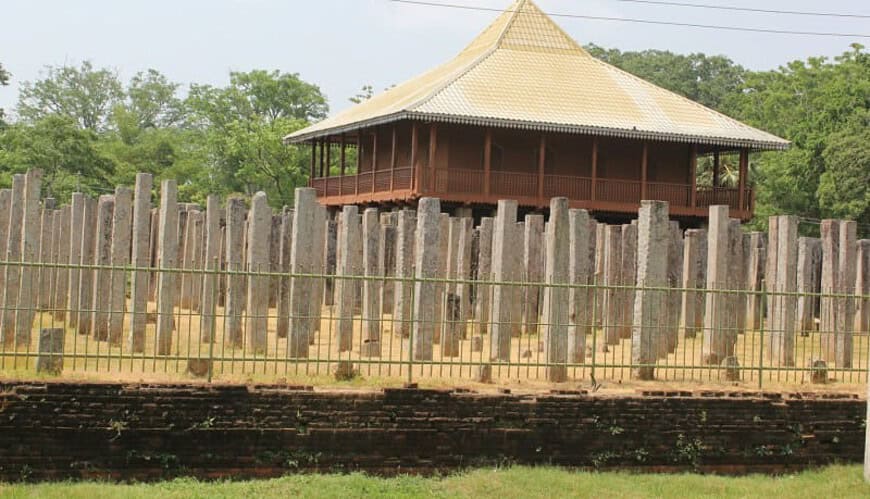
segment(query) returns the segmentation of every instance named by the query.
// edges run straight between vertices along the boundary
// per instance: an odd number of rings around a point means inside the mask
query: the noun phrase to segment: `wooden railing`
[[[539,185],[541,179],[537,173],[492,171],[488,176],[481,170],[449,168],[417,168],[405,166],[390,170],[381,170],[337,177],[314,178],[310,183],[320,198],[334,198],[343,197],[342,202],[365,202],[366,195],[399,192],[406,196],[435,196],[454,201],[490,203],[498,199],[517,199],[521,204],[544,206],[553,197],[566,197],[572,200],[589,201],[593,209],[617,209],[638,204],[642,198],[666,201],[672,206],[704,212],[711,205],[725,204],[736,212],[751,214],[754,203],[753,191],[747,187],[742,198],[738,189],[719,187],[698,187],[693,194],[691,185],[659,182],[648,182],[645,187],[637,180],[597,178],[563,175],[543,175],[543,186]],[[359,196],[359,201],[348,201],[348,196]]]

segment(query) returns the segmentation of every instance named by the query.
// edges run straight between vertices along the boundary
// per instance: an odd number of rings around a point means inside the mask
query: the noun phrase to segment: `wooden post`
[[[435,171],[435,159],[437,143],[437,125],[433,122],[430,126],[429,148],[428,155],[428,166],[430,170],[430,192],[435,192],[435,182],[436,178]]]
[[[345,176],[346,168],[346,136],[342,133],[340,137],[340,176]]]
[[[738,187],[739,191],[738,196],[739,202],[738,211],[742,212],[744,211],[745,195],[746,185],[748,173],[748,149],[740,149],[739,168],[739,178]]]
[[[319,167],[319,176],[322,177],[324,176],[324,167],[325,145],[325,141],[321,140],[320,143]]]
[[[395,124],[392,128],[391,160],[391,164],[390,189],[391,193],[394,189],[395,175],[395,170],[397,162],[397,132]]]
[[[358,195],[359,193],[359,180],[361,165],[362,147],[361,136],[361,132],[358,131],[356,141],[357,150],[356,163],[355,188],[355,194]]]
[[[378,138],[377,127],[372,134],[373,139],[372,156],[372,164],[371,187],[371,191],[373,195],[375,191],[375,185],[377,170],[378,148]]]
[[[492,148],[492,132],[491,128],[487,128],[485,132],[484,151],[484,194],[488,197],[491,192],[491,170]]]
[[[592,153],[591,168],[591,200],[595,201],[597,197],[597,177],[598,155],[598,137],[593,137]]]
[[[641,200],[647,200],[648,167],[648,142],[644,141],[643,146],[642,156],[641,173]]]
[[[712,187],[719,187],[720,178],[720,154],[717,149],[714,153],[714,161],[712,181]]]
[[[690,155],[689,159],[690,163],[690,183],[691,187],[690,198],[690,204],[692,208],[697,208],[697,144],[692,144],[690,148]]]
[[[416,121],[412,123],[411,142],[411,146],[410,161],[413,173],[412,186],[412,190],[419,193],[419,176],[421,173],[418,167],[418,151],[419,145],[418,124]]]
[[[537,206],[541,207],[544,206],[544,174],[546,155],[546,136],[542,133],[539,139],[538,166]]]
[[[316,165],[316,156],[317,144],[316,140],[312,140],[311,144],[312,148],[311,151],[310,170],[310,174],[309,185],[313,185],[312,182],[315,177]]]
[[[330,177],[331,155],[331,141],[328,137],[325,142],[326,142],[325,148],[326,150],[324,170],[325,168],[325,177]]]

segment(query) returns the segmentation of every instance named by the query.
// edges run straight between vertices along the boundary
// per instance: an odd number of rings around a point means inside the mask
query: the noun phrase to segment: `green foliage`
[[[0,87],[8,85],[9,81],[11,75],[8,72],[3,66],[0,62]],[[4,112],[3,108],[0,108],[0,130],[5,125],[4,118]]]

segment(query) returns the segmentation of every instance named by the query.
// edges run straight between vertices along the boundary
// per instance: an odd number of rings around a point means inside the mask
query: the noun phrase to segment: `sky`
[[[40,79],[46,65],[78,64],[88,59],[97,67],[111,67],[125,81],[139,71],[155,68],[186,88],[189,83],[228,84],[228,72],[266,69],[297,73],[305,80],[320,86],[335,113],[351,104],[347,100],[367,84],[379,91],[414,76],[451,58],[496,17],[497,12],[482,12],[395,3],[389,0],[4,0],[0,9],[0,62],[13,76],[9,87],[0,87],[0,108],[14,109],[20,82]],[[832,57],[846,51],[855,41],[870,46],[870,38],[777,35],[610,22],[556,17],[556,22],[577,41],[624,50],[662,49],[680,53],[722,54],[751,69],[772,69],[796,59],[822,55]],[[544,12],[795,30],[870,34],[870,19],[728,12],[672,6],[647,5],[610,0],[536,0]],[[870,0],[681,0],[685,2],[772,9],[870,14]],[[512,0],[431,0],[492,8],[507,8]]]

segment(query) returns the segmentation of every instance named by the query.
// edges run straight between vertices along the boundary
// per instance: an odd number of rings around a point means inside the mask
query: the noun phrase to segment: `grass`
[[[516,467],[505,469],[483,469],[441,478],[412,477],[380,478],[359,474],[337,475],[296,475],[272,480],[229,482],[202,482],[186,479],[149,484],[74,483],[70,482],[29,485],[0,485],[0,497],[29,498],[61,498],[65,499],[115,497],[135,498],[172,497],[184,498],[257,497],[501,497],[584,497],[607,498],[684,497],[787,497],[791,499],[825,497],[870,497],[870,485],[863,483],[861,466],[834,466],[823,469],[776,477],[757,475],[741,477],[727,477],[686,474],[674,475],[575,472],[553,468]]]

